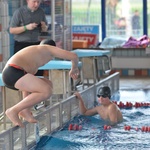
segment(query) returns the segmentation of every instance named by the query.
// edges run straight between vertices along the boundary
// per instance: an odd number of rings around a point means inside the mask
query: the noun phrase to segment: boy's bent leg
[[[26,108],[28,109],[25,109],[20,112],[19,111],[19,116],[23,118],[25,120],[31,123],[36,123],[37,121],[33,116],[31,110],[30,112],[30,108]],[[23,99],[27,97],[30,93],[25,91],[22,91]]]
[[[23,118],[25,120],[31,123],[37,123],[37,121],[34,117],[31,111],[29,110],[31,109],[26,109],[22,110],[20,113],[19,111],[19,116]],[[52,87],[53,87],[52,82],[49,80],[45,78],[41,78],[41,80],[42,80],[47,84],[48,84]],[[25,98],[31,93],[24,91],[22,91],[23,97],[24,98]]]
[[[32,116],[30,111],[28,110],[36,104],[40,102],[45,100],[51,96],[52,92],[52,85],[50,81],[50,83],[46,83],[46,82],[30,74],[27,74],[21,78],[16,82],[15,86],[21,91],[26,91],[30,93],[28,96],[28,94],[24,96],[23,100],[18,103],[9,109],[6,113],[9,119],[16,125],[18,125],[22,127],[23,125],[18,116],[19,112],[21,114],[24,119],[30,122],[36,122],[35,118]]]

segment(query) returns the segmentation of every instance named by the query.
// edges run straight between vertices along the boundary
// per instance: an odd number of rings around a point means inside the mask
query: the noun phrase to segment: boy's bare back
[[[9,59],[6,65],[7,67],[7,64],[15,64],[19,66],[25,70],[27,72],[33,74],[35,74],[40,66],[42,66],[47,63],[55,57],[63,58],[64,59],[68,59],[70,56],[70,52],[61,49],[53,46],[47,45],[33,45],[35,46],[30,46],[23,49],[18,52]],[[76,55],[75,52],[74,55]]]

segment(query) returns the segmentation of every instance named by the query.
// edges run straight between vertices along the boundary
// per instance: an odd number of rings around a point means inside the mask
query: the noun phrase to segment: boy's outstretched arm
[[[79,102],[79,108],[82,115],[91,116],[95,115],[96,113],[97,115],[97,111],[96,107],[95,107],[91,109],[87,109],[84,104],[84,102],[80,94],[81,93],[75,92],[74,95],[78,98]]]
[[[72,62],[72,66],[70,71],[69,74],[73,79],[77,79],[79,74],[78,64],[79,60],[77,54],[76,54],[73,52],[68,51],[54,46],[46,45],[46,44],[44,45],[40,45],[38,49],[40,49],[42,51],[44,49],[50,52],[51,56],[54,57],[60,58],[66,60],[70,60]]]

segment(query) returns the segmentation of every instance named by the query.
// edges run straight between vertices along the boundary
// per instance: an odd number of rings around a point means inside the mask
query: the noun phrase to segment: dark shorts
[[[20,67],[13,64],[11,64],[7,67],[6,67],[2,74],[2,78],[5,85],[7,87],[14,90],[19,90],[14,87],[16,82],[23,76],[27,73],[21,68]]]

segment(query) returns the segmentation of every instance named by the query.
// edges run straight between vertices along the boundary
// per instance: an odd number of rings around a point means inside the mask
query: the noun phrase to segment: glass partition
[[[116,36],[124,38],[127,38],[131,36],[135,37],[139,37],[143,35],[143,22],[142,24],[143,18],[143,1],[141,0],[106,0],[106,36]]]

